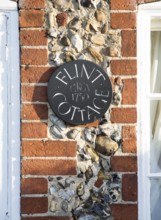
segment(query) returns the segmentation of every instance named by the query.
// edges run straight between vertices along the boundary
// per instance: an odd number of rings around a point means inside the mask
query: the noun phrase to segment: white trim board
[[[17,8],[17,3],[10,0],[0,0],[0,10],[16,10]]]
[[[4,80],[0,82],[0,91],[1,105],[0,116],[2,120],[0,124],[6,131],[4,136],[4,130],[0,128],[0,135],[3,136],[2,144],[0,150],[6,161],[0,157],[0,163],[3,164],[0,168],[0,175],[3,179],[0,180],[1,189],[0,192],[0,202],[3,206],[3,210],[0,214],[0,219],[7,220],[20,220],[20,87],[19,54],[19,42],[18,19],[17,4],[8,0],[4,1],[0,2],[0,19],[2,27],[0,34],[4,35],[3,40],[0,47],[3,48],[0,60],[2,65],[4,69],[5,77],[3,75],[1,76]],[[4,179],[4,183],[2,183],[3,180]]]
[[[137,142],[138,150],[138,210],[139,208],[138,219],[141,220],[151,220],[150,205],[150,176],[154,176],[150,174],[150,130],[149,126],[150,124],[150,116],[149,118],[150,112],[150,99],[160,98],[160,95],[157,94],[153,95],[150,94],[150,85],[151,53],[151,36],[150,34],[151,30],[161,30],[161,23],[159,22],[161,19],[161,2],[157,2],[155,3],[151,3],[138,6],[138,18],[137,22],[138,26],[137,31],[137,43],[138,65],[138,89],[137,93],[138,101],[138,129],[137,136],[138,144]]]

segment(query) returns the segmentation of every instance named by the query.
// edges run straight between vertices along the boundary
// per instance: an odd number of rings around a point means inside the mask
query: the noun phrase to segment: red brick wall
[[[137,220],[137,172],[136,141],[136,134],[137,112],[136,108],[137,100],[137,80],[136,76],[137,72],[136,49],[136,23],[137,15],[136,17],[137,4],[136,0],[111,0],[111,27],[114,29],[119,29],[121,32],[121,55],[119,58],[111,60],[111,70],[113,77],[120,77],[124,85],[122,95],[122,103],[121,107],[113,108],[111,114],[111,119],[112,123],[118,123],[123,124],[122,131],[122,156],[115,156],[111,157],[111,168],[113,172],[123,172],[122,181],[122,204],[114,204],[111,206],[112,210],[112,215],[115,220],[119,220],[123,219],[130,220]]]
[[[48,175],[75,175],[76,171],[76,142],[52,141],[48,141],[48,130],[47,126],[48,114],[48,105],[46,91],[47,93],[47,83],[53,70],[54,69],[48,66],[48,45],[45,27],[45,14],[46,0],[19,0],[19,13],[20,35],[21,65],[21,118],[22,122],[21,127],[21,154],[22,158],[21,163],[21,172],[22,176],[21,183],[21,214],[44,214],[48,216],[48,199],[47,195],[48,191]],[[39,219],[44,220],[66,220],[70,218],[66,217],[41,217],[21,217],[25,220]],[[56,161],[56,157],[61,157],[62,159]],[[72,158],[74,159],[68,159],[68,157]]]
[[[21,136],[22,140],[21,153],[21,172],[22,176],[21,183],[21,213],[23,220],[68,220],[71,218],[65,217],[52,217],[48,216],[48,175],[76,175],[76,142],[54,141],[48,140],[48,129],[47,124],[48,116],[47,87],[47,83],[53,70],[48,64],[48,45],[45,27],[45,14],[46,0],[19,0],[20,45],[21,55],[21,118],[22,122],[21,127]],[[122,181],[122,195],[123,203],[119,204],[114,204],[111,206],[112,214],[115,220],[137,220],[137,180],[136,133],[137,113],[136,109],[137,99],[137,80],[136,76],[137,72],[136,51],[136,16],[137,4],[151,2],[153,2],[148,0],[111,0],[111,28],[121,30],[121,40],[122,44],[121,51],[121,56],[112,58],[110,63],[110,67],[112,74],[112,80],[121,79],[124,85],[123,90],[121,107],[112,108],[111,115],[111,122],[123,125],[122,128],[122,156],[111,156],[111,172],[123,172]],[[37,217],[23,217],[27,214],[36,214]],[[61,159],[56,159],[56,157],[61,157]],[[45,217],[40,217],[42,213]]]

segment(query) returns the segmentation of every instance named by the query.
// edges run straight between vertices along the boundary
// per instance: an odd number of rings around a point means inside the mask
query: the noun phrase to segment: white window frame
[[[154,94],[154,97],[147,92],[150,91],[150,82],[151,62],[151,58],[150,54],[151,48],[150,49],[151,41],[150,34],[152,29],[151,26],[151,21],[156,20],[161,18],[161,2],[154,2],[156,3],[143,4],[138,7],[138,22],[137,35],[138,69],[138,130],[137,134],[138,144],[138,206],[139,210],[138,217],[139,220],[151,220],[150,213],[150,182],[149,177],[161,177],[161,173],[151,174],[150,171],[150,142],[148,137],[150,137],[150,131],[149,127],[150,123],[149,113],[150,109],[148,97],[152,100],[157,98],[157,99],[161,100],[160,94]],[[155,25],[153,25],[154,30],[161,30],[161,24],[155,21]]]
[[[17,3],[9,0],[0,0],[0,13],[7,17],[7,42],[4,54],[5,58],[5,74],[7,74],[7,82],[4,83],[0,82],[0,91],[3,91],[7,92],[7,99],[6,104],[1,106],[0,110],[0,114],[2,117],[2,110],[4,107],[6,112],[7,118],[7,133],[4,137],[5,141],[1,141],[2,145],[7,142],[6,150],[1,145],[0,150],[0,154],[6,158],[7,158],[7,164],[1,161],[0,172],[0,184],[2,186],[3,176],[5,180],[7,174],[7,183],[5,187],[0,192],[0,205],[3,205],[3,200],[6,200],[2,197],[7,195],[7,206],[5,203],[3,207],[2,213],[0,213],[0,219],[7,220],[20,220],[20,73],[19,66],[20,68],[19,55],[19,42],[18,19],[18,14]],[[3,126],[6,121],[1,121],[0,125]]]

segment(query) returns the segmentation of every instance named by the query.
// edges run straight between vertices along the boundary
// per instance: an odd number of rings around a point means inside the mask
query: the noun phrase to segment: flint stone
[[[60,43],[64,46],[69,46],[70,45],[70,41],[68,37],[64,36],[61,40]]]
[[[93,176],[93,172],[91,168],[92,167],[88,167],[88,168],[85,173],[85,175],[88,182]]]
[[[94,7],[96,9],[98,4],[99,4],[101,0],[91,0],[91,3]]]
[[[69,23],[69,27],[73,29],[77,30],[81,28],[81,21],[80,21],[78,16],[74,17]]]
[[[82,182],[78,185],[77,190],[77,194],[78,196],[82,196],[83,195],[85,191],[84,190],[84,184]]]
[[[82,216],[77,219],[80,220],[98,220],[100,219],[92,215],[87,215],[89,214]]]
[[[90,156],[92,160],[93,161],[98,163],[99,161],[99,157],[95,150],[91,147],[90,148],[87,144],[86,149],[86,151]]]
[[[71,0],[52,0],[55,6],[62,9],[66,10],[70,8],[71,8],[72,5]]]
[[[91,160],[87,160],[89,161],[78,161],[77,164],[77,168],[83,173],[85,173],[90,165],[91,167],[92,165],[92,164]]]
[[[115,47],[110,47],[109,50],[109,55],[112,57],[117,57],[119,52],[117,48]]]
[[[90,32],[91,30],[91,29],[95,31],[96,32],[98,32],[98,29],[100,26],[99,22],[95,21],[97,20],[91,19],[89,20],[88,20],[87,24],[85,30],[86,28],[86,31]]]
[[[69,203],[70,201],[75,194],[75,191],[73,190],[67,189],[69,190],[62,190],[62,189],[58,192],[58,196],[63,199],[68,201]]]
[[[118,144],[110,138],[106,136],[97,136],[96,139],[96,151],[102,154],[109,156],[114,154],[118,149]]]
[[[59,199],[55,198],[53,198],[50,204],[50,211],[53,212],[60,211],[61,209],[61,201]]]
[[[96,13],[96,17],[97,21],[102,22],[104,22],[106,20],[107,16],[102,10],[97,10]]]
[[[99,61],[102,62],[103,61],[103,57],[102,56],[95,48],[91,47],[88,48],[88,49],[91,55]]]
[[[104,34],[106,34],[108,32],[109,28],[108,29],[108,24],[105,24],[103,27],[101,32]]]
[[[82,200],[86,201],[90,196],[90,191],[88,187],[85,187],[85,189],[84,193],[81,197]]]
[[[101,34],[96,34],[98,35],[93,35],[91,39],[91,42],[97,45],[100,45],[101,46],[105,44],[105,40],[103,35]]]
[[[113,94],[112,103],[115,105],[119,105],[121,101],[121,95],[118,93],[114,92]]]
[[[48,33],[51,37],[56,38],[57,38],[58,33],[56,29],[54,28],[50,28]]]
[[[63,120],[59,119],[56,115],[53,114],[49,116],[50,120],[53,124],[59,128],[59,130],[64,130],[66,127],[66,125]]]
[[[118,187],[116,188],[114,188],[110,189],[109,193],[110,197],[113,202],[117,202],[120,198],[120,191]]]
[[[83,42],[81,38],[78,34],[76,34],[71,37],[71,41],[72,45],[76,48],[77,52],[81,52],[83,48]]]
[[[91,4],[91,0],[80,0],[82,6],[85,7],[89,7]]]
[[[66,62],[70,62],[71,61],[76,60],[76,59],[75,55],[70,52],[66,52],[65,56]]]
[[[51,126],[50,129],[51,134],[54,135],[55,138],[62,139],[63,137],[58,127],[54,126]]]
[[[81,132],[80,131],[76,129],[74,129],[70,130],[67,134],[67,137],[70,139],[76,139],[77,135]]]

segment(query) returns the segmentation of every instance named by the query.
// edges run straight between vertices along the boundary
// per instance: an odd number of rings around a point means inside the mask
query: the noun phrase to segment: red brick
[[[122,179],[122,199],[125,201],[137,201],[137,175],[133,174],[123,174]]]
[[[47,40],[46,31],[42,30],[21,30],[20,33],[20,44],[24,46],[46,46],[47,44]]]
[[[136,123],[137,121],[137,115],[136,108],[112,108],[112,111],[110,116],[111,118],[111,122],[114,123]]]
[[[84,128],[89,127],[93,127],[97,128],[99,125],[99,121],[98,120],[94,121],[94,122],[82,125],[71,125],[71,127],[80,127]]]
[[[20,27],[43,27],[44,23],[44,20],[45,16],[44,11],[40,10],[21,10],[19,14],[19,17]]]
[[[110,67],[111,67],[111,71],[113,75],[136,75],[137,71],[137,65],[136,60],[111,60]]]
[[[95,187],[100,188],[103,184],[104,183],[103,179],[100,178],[99,177],[95,183]]]
[[[26,160],[22,160],[22,174],[25,175],[29,174],[32,175],[76,175],[76,161],[74,160],[65,160],[43,159],[28,159]]]
[[[139,4],[143,4],[144,2],[144,0],[137,0],[138,5]]]
[[[29,156],[33,157],[37,157],[37,156],[41,157],[45,156],[50,157],[50,156],[57,157],[76,157],[76,142],[74,141],[36,141],[30,141],[24,140],[26,141],[22,141],[22,156],[26,156],[29,157]]]
[[[22,95],[21,99],[22,97],[22,102],[25,101],[41,102],[46,102],[48,101],[47,96],[47,87],[45,86],[28,86],[24,85],[26,86],[22,86],[21,91]]]
[[[23,214],[27,214],[42,213],[46,213],[48,210],[48,198],[46,197],[22,197],[21,200],[21,213]]]
[[[48,62],[48,58],[47,49],[33,49],[25,48],[21,48],[21,65],[46,65]]]
[[[136,148],[137,143],[136,138],[136,130],[135,126],[123,126],[122,131],[122,151],[125,153],[136,153],[137,149]]]
[[[137,3],[136,0],[117,0],[119,1],[115,0],[111,0],[111,10],[136,10]]]
[[[122,36],[122,48],[121,50],[122,56],[127,57],[135,57],[136,55],[136,31],[134,30],[123,30],[121,34]]]
[[[112,204],[111,207],[111,212],[114,219],[115,220],[137,220],[138,218],[138,212],[137,205],[133,204]]]
[[[24,138],[47,138],[47,124],[43,123],[22,123],[21,126],[21,137]]]
[[[137,160],[136,156],[112,156],[111,159],[111,171],[114,172],[137,172]]]
[[[155,2],[159,0],[144,0],[144,4],[145,3]]]
[[[136,13],[131,12],[129,13],[113,13],[115,12],[111,13],[111,28],[116,29],[135,29],[136,27]]]
[[[48,118],[48,106],[45,104],[22,104],[21,116],[22,120],[47,120]]]
[[[28,83],[44,83],[48,82],[52,74],[56,68],[52,67],[33,67],[27,66],[29,67],[21,67],[21,82]]]
[[[33,0],[21,0],[17,1],[19,2],[19,8],[28,9],[44,9],[45,7],[45,0],[35,0],[37,1]]]
[[[66,26],[68,18],[68,14],[64,12],[57,14],[56,19],[58,26]]]
[[[23,178],[25,179],[21,179],[21,194],[47,194],[48,192],[48,183],[46,179],[44,178]]]
[[[122,80],[123,84],[122,99],[122,104],[136,104],[137,98],[137,88],[136,79],[134,78],[132,79],[124,79]]]
[[[20,219],[23,220],[73,220],[73,218],[64,216],[65,217],[61,216],[63,217],[57,216],[48,217],[44,217],[40,216],[42,217],[24,217]]]

